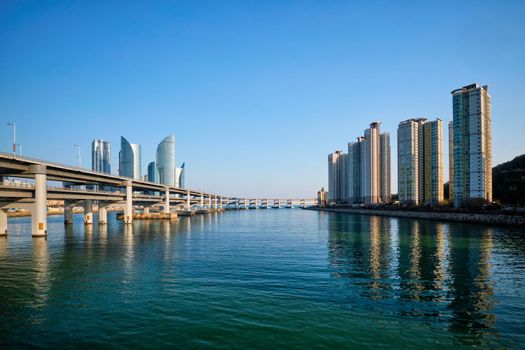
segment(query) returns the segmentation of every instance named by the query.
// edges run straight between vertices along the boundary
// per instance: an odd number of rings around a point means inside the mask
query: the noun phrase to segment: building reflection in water
[[[32,259],[34,275],[34,306],[38,308],[45,306],[49,295],[50,286],[49,265],[48,243],[46,237],[36,237],[32,239]]]
[[[373,216],[336,214],[328,218],[328,240],[330,271],[336,279],[344,279],[349,287],[347,291],[351,300],[356,295],[374,302],[370,307],[379,309],[390,308],[393,315],[400,315],[404,317],[428,317],[435,321],[448,320],[451,330],[462,335],[473,335],[471,342],[478,338],[480,333],[494,335],[495,321],[492,313],[494,288],[490,273],[490,259],[492,248],[492,237],[490,228],[464,225]]]
[[[487,336],[491,333],[485,330],[495,328],[495,317],[493,313],[494,303],[494,287],[490,273],[490,260],[492,249],[492,236],[490,228],[484,227],[473,230],[467,225],[451,225],[450,244],[450,259],[449,272],[452,281],[450,286],[451,300],[449,307],[452,313],[451,318],[450,330],[459,335],[468,333],[469,337],[458,336],[462,342],[480,345],[491,341]]]

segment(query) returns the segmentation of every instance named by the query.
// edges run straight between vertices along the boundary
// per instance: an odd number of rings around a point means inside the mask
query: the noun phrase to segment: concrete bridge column
[[[203,193],[201,193],[200,204],[201,209],[205,208],[204,207],[204,197]]]
[[[213,209],[217,209],[217,196],[214,196],[213,203]]]
[[[223,199],[224,198],[220,197],[219,202],[219,208],[222,209],[223,209]]]
[[[98,223],[101,224],[107,224],[107,209],[106,205],[102,204],[99,201],[98,206]]]
[[[127,224],[131,224],[133,220],[133,209],[132,196],[133,194],[131,181],[127,181],[126,184],[126,200],[124,214],[124,223]]]
[[[208,198],[208,208],[211,209],[212,207],[212,198],[211,194]]]
[[[35,203],[33,204],[32,217],[32,236],[35,237],[47,236],[47,185],[46,166],[38,164],[39,165],[32,165],[30,171],[35,174]]]
[[[64,203],[64,223],[67,224],[72,224],[73,222],[73,203],[65,200]]]
[[[7,210],[1,209],[0,210],[0,236],[6,236],[7,234],[8,229],[7,222],[8,224],[7,217]]]
[[[93,204],[91,200],[84,200],[83,206],[84,208],[84,224],[89,225],[93,224]]]
[[[164,209],[164,213],[169,214],[170,212],[170,194],[169,187],[166,187],[165,192],[165,198]]]
[[[186,199],[186,210],[191,210],[191,199],[190,190],[187,190]]]

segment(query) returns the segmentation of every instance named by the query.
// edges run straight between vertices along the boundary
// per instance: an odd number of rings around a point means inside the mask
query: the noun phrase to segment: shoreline
[[[354,214],[371,215],[403,218],[453,222],[460,223],[465,223],[502,226],[525,227],[525,216],[521,215],[514,215],[487,213],[457,213],[443,212],[394,210],[372,209],[340,208],[318,207],[303,208],[309,210],[341,213]]]

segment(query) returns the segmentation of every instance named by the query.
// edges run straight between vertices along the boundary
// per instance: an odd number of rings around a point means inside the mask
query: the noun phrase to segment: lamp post
[[[13,142],[12,146],[13,156],[16,156],[16,124],[14,123],[7,123],[8,126],[12,126],[13,128]]]
[[[79,168],[82,168],[81,157],[80,149],[80,145],[78,144],[74,144],[73,146],[77,148],[77,156],[79,164]]]

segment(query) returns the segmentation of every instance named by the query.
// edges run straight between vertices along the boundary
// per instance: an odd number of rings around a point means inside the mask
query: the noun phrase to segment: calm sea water
[[[0,348],[234,348],[238,349],[361,348],[386,349],[525,348],[525,233],[515,229],[286,209],[228,212],[181,219],[177,222],[136,222],[128,229],[111,215],[108,226],[85,227],[78,215],[73,226],[63,226],[62,217],[50,217],[48,240],[31,238],[29,217],[9,220],[10,237],[0,240]]]

